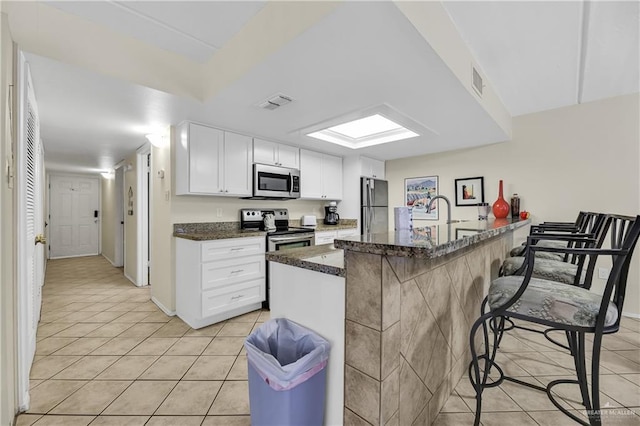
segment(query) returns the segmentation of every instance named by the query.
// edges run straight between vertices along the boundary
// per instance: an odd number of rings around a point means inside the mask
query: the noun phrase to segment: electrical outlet
[[[218,217],[222,217],[223,213],[223,212],[222,208],[217,208],[216,211],[216,216]]]
[[[601,279],[608,279],[610,271],[609,268],[599,267],[598,270],[598,277]]]

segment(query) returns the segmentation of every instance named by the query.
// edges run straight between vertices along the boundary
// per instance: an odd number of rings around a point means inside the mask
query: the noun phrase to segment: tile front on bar
[[[469,322],[479,311],[485,286],[497,275],[494,266],[502,262],[512,239],[512,232],[507,232],[437,258],[406,257],[346,250],[346,314],[345,425],[429,424],[434,421],[468,366],[469,359],[468,344]]]

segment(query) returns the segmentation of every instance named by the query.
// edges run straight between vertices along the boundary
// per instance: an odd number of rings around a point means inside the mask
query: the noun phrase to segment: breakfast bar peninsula
[[[470,326],[479,313],[481,302],[492,278],[497,278],[499,267],[512,246],[514,231],[528,224],[529,220],[496,219],[487,221],[469,221],[396,232],[356,236],[337,240],[326,248],[327,253],[322,255],[322,246],[313,247],[313,253],[305,254],[304,249],[267,253],[267,260],[285,265],[289,268],[300,268],[321,278],[316,281],[308,274],[304,284],[308,288],[328,286],[335,292],[333,306],[320,306],[322,297],[315,298],[313,304],[306,303],[307,310],[334,312],[337,306],[345,316],[340,315],[341,327],[336,327],[340,335],[324,336],[339,344],[331,349],[340,351],[340,380],[328,381],[327,396],[337,391],[343,399],[340,416],[344,425],[428,425],[433,422],[468,367],[470,359],[468,344]],[[294,282],[283,275],[275,279],[273,285],[280,287],[299,285],[300,281]],[[334,418],[337,404],[327,407],[328,420]],[[323,276],[340,281],[343,285],[324,283]],[[277,316],[287,316],[287,308],[282,308]],[[327,314],[322,322],[333,320]],[[324,323],[309,324],[310,329]]]

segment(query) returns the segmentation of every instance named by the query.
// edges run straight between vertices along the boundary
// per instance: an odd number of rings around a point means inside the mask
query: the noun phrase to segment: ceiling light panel
[[[394,130],[403,127],[398,124],[378,114],[377,114],[328,128],[331,131],[356,139]]]
[[[374,114],[368,116],[306,134],[307,136],[355,149],[406,139],[418,136],[420,135],[379,114]]]

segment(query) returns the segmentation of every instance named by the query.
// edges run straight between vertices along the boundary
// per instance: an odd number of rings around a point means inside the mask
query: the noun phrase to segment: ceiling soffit
[[[184,56],[150,44],[133,37],[42,3],[32,2],[9,2],[8,9],[13,38],[23,50],[162,91],[203,101],[210,99],[220,90],[240,77],[258,63],[322,19],[338,6],[340,2],[269,2],[214,55],[207,62],[201,64]],[[98,2],[74,2],[85,6],[102,5]]]

